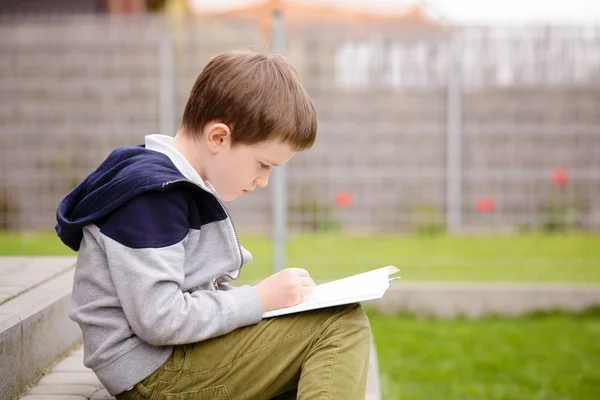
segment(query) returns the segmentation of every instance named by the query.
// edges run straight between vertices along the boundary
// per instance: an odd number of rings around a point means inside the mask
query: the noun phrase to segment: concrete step
[[[28,257],[4,256],[0,258],[0,305],[5,303],[16,297],[29,291],[34,288],[72,268],[75,262],[75,257]]]
[[[47,368],[67,350],[80,340],[81,332],[78,326],[68,318],[68,314],[73,277],[75,257],[10,258],[0,258],[0,292],[11,293],[10,298],[4,300],[0,307],[0,357],[2,361],[0,368],[0,400],[8,400],[19,394],[26,386],[39,378],[43,371]]]
[[[68,356],[57,363],[51,371],[40,379],[36,386],[32,387],[22,399],[30,400],[39,399],[48,399],[69,398],[66,396],[72,396],[78,399],[93,399],[95,400],[114,399],[114,397],[109,395],[93,372],[83,365],[83,348],[80,346],[69,354]]]
[[[370,304],[381,312],[390,314],[405,312],[419,316],[432,316],[440,318],[449,318],[464,317],[477,318],[494,315],[507,317],[525,315],[529,313],[547,311],[560,311],[574,312],[600,306],[600,283],[544,283],[486,282],[407,282],[395,281],[383,298]]]

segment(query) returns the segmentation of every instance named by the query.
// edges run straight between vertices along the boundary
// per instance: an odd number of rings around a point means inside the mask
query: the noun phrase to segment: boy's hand
[[[308,271],[300,268],[288,268],[270,276],[254,286],[262,303],[263,312],[265,312],[298,304],[302,302],[303,297],[311,293],[315,283],[310,277]]]

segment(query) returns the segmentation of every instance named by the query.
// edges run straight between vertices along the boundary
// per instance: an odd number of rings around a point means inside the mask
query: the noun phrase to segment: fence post
[[[274,169],[271,176],[272,184],[272,200],[273,204],[272,211],[273,267],[275,272],[281,271],[285,265],[286,228],[287,212],[286,183],[286,171],[285,166],[281,166]],[[273,52],[280,55],[284,54],[285,46],[283,21],[280,9],[275,9],[273,15],[273,23],[272,38]]]
[[[174,77],[175,77],[174,68],[174,44],[170,33],[170,29],[160,37],[159,48],[160,82],[159,85],[159,114],[160,134],[169,135],[173,136],[175,133],[175,120],[174,116],[175,100]]]
[[[460,44],[460,40],[455,36],[450,44],[450,52],[448,76],[447,99],[447,149],[446,172],[446,224],[449,232],[459,232],[462,226],[462,107],[462,66],[461,61],[462,57]]]

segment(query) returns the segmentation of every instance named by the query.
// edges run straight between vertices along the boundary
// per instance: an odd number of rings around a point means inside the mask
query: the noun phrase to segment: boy
[[[230,201],[267,184],[271,169],[288,162],[295,152],[311,148],[316,137],[316,114],[292,64],[280,56],[246,52],[230,52],[216,56],[205,67],[194,84],[176,136],[147,135],[144,146],[117,148],[102,164],[61,201],[57,213],[57,232],[65,244],[79,252],[72,296],[71,318],[81,326],[84,340],[84,362],[117,399],[264,399],[290,396],[305,399],[364,399],[370,347],[370,325],[360,305],[344,306],[262,320],[263,312],[300,303],[314,284],[306,269],[288,268],[253,286],[232,287],[230,283],[252,256],[239,243],[235,228],[221,201]]]

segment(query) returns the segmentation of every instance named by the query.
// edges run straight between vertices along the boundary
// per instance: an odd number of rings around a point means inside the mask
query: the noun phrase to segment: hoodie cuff
[[[232,295],[233,300],[236,304],[234,309],[237,310],[237,316],[236,320],[239,324],[239,327],[245,326],[257,323],[262,320],[262,303],[255,289],[249,285],[245,285],[226,292]]]

